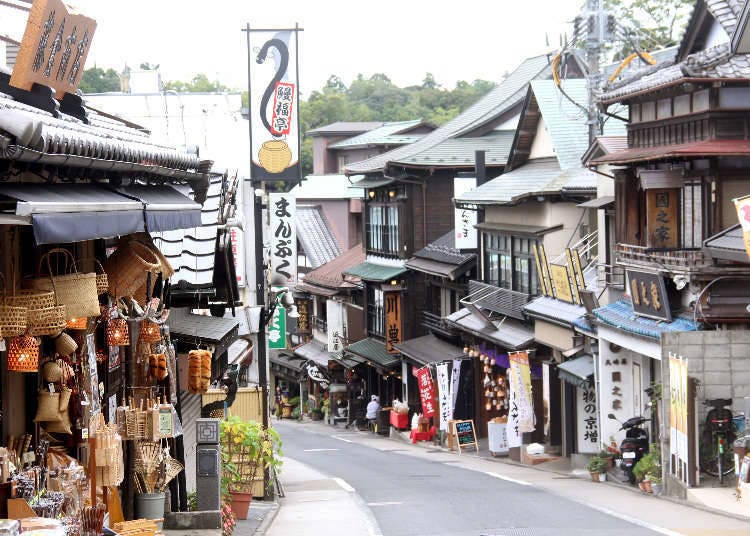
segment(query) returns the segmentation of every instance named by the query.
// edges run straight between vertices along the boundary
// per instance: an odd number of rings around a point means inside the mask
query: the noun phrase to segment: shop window
[[[381,191],[371,191],[367,194],[372,196],[367,205],[367,216],[366,235],[367,251],[394,256],[400,256],[400,243],[401,205],[398,199],[404,195],[401,188],[392,188]]]
[[[385,336],[384,300],[384,295],[383,290],[368,284],[367,291],[367,316],[368,334],[383,337]]]
[[[484,260],[485,282],[499,287],[533,295],[538,294],[538,285],[535,262],[533,256],[533,246],[538,242],[532,238],[489,233],[484,233]]]

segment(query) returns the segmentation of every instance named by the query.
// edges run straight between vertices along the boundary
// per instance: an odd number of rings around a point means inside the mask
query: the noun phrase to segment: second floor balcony
[[[457,336],[459,332],[454,327],[450,326],[446,320],[439,315],[425,311],[422,314],[422,321],[421,323],[424,328],[434,333],[438,333],[445,336],[450,337]]]
[[[710,258],[706,256],[701,249],[658,249],[634,245],[618,243],[615,249],[616,263],[624,268],[628,268],[659,272],[685,274],[711,272],[716,268]]]

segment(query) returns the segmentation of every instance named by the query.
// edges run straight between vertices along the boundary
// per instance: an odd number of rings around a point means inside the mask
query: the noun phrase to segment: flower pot
[[[598,476],[598,481],[601,482],[605,482],[606,480],[606,473],[599,473]]]
[[[137,519],[143,519],[156,520],[164,518],[165,508],[165,493],[144,493],[135,495],[135,515]],[[157,526],[161,529],[161,522],[157,522]]]
[[[232,491],[231,494],[231,507],[237,519],[241,519],[243,520],[247,519],[249,509],[252,499],[252,493],[247,493]]]
[[[654,495],[661,495],[662,493],[663,488],[662,483],[651,483],[651,485],[652,491]]]
[[[289,404],[283,404],[282,407],[282,418],[291,418],[291,417],[293,406]]]
[[[644,492],[648,493],[652,493],[652,486],[651,482],[647,480],[643,480],[639,485],[641,488]],[[642,488],[640,485],[641,484],[642,484]]]
[[[600,482],[600,478],[599,477],[600,473],[592,472],[590,471],[591,480],[594,482]]]

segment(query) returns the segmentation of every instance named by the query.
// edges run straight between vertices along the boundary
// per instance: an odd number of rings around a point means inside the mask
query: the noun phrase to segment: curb
[[[274,521],[279,511],[281,506],[279,502],[275,500],[272,508],[269,508],[270,511],[266,514],[261,522],[254,532],[254,534],[264,535],[270,527]]]

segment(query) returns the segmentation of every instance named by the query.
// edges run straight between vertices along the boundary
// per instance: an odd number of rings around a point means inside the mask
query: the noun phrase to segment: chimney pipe
[[[487,179],[486,174],[485,155],[485,151],[481,150],[477,150],[475,153],[475,164],[476,186],[478,187],[485,183]]]

